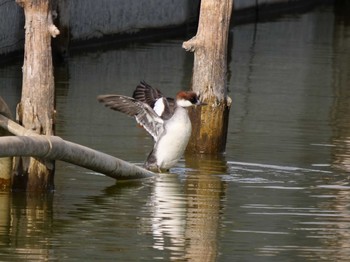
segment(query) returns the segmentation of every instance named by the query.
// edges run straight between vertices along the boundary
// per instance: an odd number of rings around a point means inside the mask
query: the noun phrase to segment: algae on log
[[[183,47],[188,51],[194,52],[194,63],[192,81],[192,90],[199,94],[202,101],[207,102],[207,106],[190,109],[190,116],[193,126],[192,136],[186,151],[201,153],[221,153],[225,151],[227,135],[228,122],[231,100],[227,95],[227,48],[229,27],[233,5],[233,0],[202,0],[201,2],[199,23],[197,33],[193,38],[188,41],[183,43]]]
[[[24,55],[23,74],[22,93],[21,100],[17,107],[17,118],[20,124],[38,134],[50,135],[54,135],[54,82],[51,49],[51,37],[56,37],[59,33],[58,29],[52,23],[51,0],[15,0],[19,5],[23,7],[25,15],[25,42]],[[54,186],[54,161],[43,160],[39,160],[32,158],[19,158],[15,160],[15,166],[12,184],[13,190],[42,191],[52,190]]]

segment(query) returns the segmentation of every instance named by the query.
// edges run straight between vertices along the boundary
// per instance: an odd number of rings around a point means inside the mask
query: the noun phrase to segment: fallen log
[[[154,175],[154,173],[145,169],[109,155],[78,144],[63,140],[62,138],[55,136],[39,135],[19,125],[15,122],[0,114],[0,127],[17,136],[12,136],[0,137],[0,157],[15,156],[31,156],[40,159],[59,160],[77,165],[105,175],[118,180],[135,179],[150,177]]]

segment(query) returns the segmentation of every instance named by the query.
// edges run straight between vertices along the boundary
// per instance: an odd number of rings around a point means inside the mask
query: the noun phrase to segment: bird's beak
[[[203,106],[207,105],[207,103],[200,101],[200,95],[198,95],[196,106]]]
[[[198,103],[197,101],[196,106],[204,106],[208,104],[203,102],[202,102],[198,100]]]

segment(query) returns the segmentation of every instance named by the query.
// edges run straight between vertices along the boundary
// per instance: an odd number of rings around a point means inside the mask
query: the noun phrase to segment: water
[[[350,254],[350,218],[349,149],[350,59],[350,21],[345,12],[328,7],[323,7],[308,13],[285,16],[274,21],[237,26],[232,30],[229,69],[229,88],[233,103],[230,118],[227,152],[221,157],[187,155],[169,174],[158,175],[151,179],[129,182],[120,182],[66,163],[57,163],[54,194],[32,195],[0,193],[0,261],[36,261],[40,260],[59,261],[159,261],[347,261]],[[180,87],[187,88],[191,81],[192,55],[181,50],[182,38],[151,43],[133,44],[122,48],[106,49],[71,54],[67,65],[56,68],[57,104],[57,134],[68,140],[82,144],[139,164],[143,162],[152,146],[151,138],[130,118],[106,109],[96,101],[97,94],[116,93],[130,95],[137,82],[142,79],[160,88],[169,96],[173,96]],[[20,94],[20,63],[0,68],[0,93],[14,109]]]

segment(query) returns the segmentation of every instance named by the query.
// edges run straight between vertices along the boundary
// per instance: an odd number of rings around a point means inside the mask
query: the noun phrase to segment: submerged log
[[[64,140],[57,136],[53,136],[39,135],[34,132],[23,127],[5,117],[0,114],[0,127],[1,127],[16,135],[11,137],[0,137],[0,157],[7,156],[14,156],[35,157],[37,161],[50,160],[59,160],[81,166],[118,180],[135,179],[150,177],[154,175],[154,173],[125,161],[80,145]]]
[[[208,104],[208,106],[191,109],[190,115],[193,125],[193,130],[187,150],[191,152],[210,153],[221,153],[225,151],[228,123],[229,111],[231,103],[231,99],[227,96],[227,52],[228,34],[233,3],[233,0],[202,0],[201,2],[199,23],[197,33],[193,38],[183,43],[183,47],[188,51],[194,52],[194,62],[192,82],[192,90],[199,94],[202,100]]]

